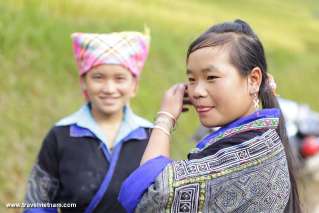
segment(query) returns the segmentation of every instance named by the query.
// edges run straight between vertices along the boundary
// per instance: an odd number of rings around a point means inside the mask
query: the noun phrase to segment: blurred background
[[[280,96],[302,103],[308,104],[313,110],[319,111],[318,95],[319,91],[319,2],[315,0],[298,1],[294,0],[284,1],[270,0],[266,1],[248,0],[226,1],[196,0],[85,0],[12,0],[8,1],[0,1],[0,151],[0,212],[20,212],[22,209],[6,209],[5,204],[9,202],[23,202],[28,175],[35,160],[43,138],[56,121],[78,109],[84,101],[79,88],[79,81],[72,52],[70,34],[77,31],[102,33],[106,32],[130,30],[135,31],[143,31],[145,26],[150,28],[152,36],[150,54],[141,78],[138,96],[132,102],[132,107],[139,114],[153,120],[159,108],[159,104],[164,91],[172,84],[186,80],[185,71],[185,57],[188,46],[193,39],[213,24],[238,18],[245,20],[252,26],[264,44],[270,71],[276,79]],[[199,124],[193,109],[182,116],[174,134],[173,156],[176,160],[185,158],[188,150],[195,145],[190,138]],[[319,182],[304,181],[300,183],[302,199],[308,212],[319,212],[315,205],[319,200]]]

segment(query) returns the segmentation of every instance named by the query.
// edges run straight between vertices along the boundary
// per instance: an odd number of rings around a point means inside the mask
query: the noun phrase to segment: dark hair
[[[262,72],[262,80],[258,96],[262,104],[262,108],[273,108],[275,107],[280,109],[277,99],[273,93],[268,83],[267,66],[264,50],[263,46],[259,39],[250,26],[246,22],[237,19],[233,22],[227,22],[215,25],[210,28],[190,44],[187,54],[187,60],[192,52],[205,47],[210,47],[223,46],[229,49],[230,57],[230,61],[239,71],[241,76],[248,76],[252,69],[256,67],[260,68]],[[285,208],[290,212],[301,212],[298,190],[294,172],[293,161],[293,157],[286,132],[285,122],[283,116],[281,115],[277,131],[284,146],[287,159],[292,192],[290,196],[288,204],[292,201],[292,206]]]

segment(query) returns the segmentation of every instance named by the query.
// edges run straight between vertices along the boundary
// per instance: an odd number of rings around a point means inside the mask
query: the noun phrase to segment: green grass
[[[150,54],[141,78],[139,94],[132,102],[132,108],[152,121],[158,108],[163,93],[171,84],[185,80],[185,53],[190,42],[213,23],[241,18],[249,22],[263,41],[269,62],[269,70],[275,77],[279,86],[279,95],[309,104],[315,110],[319,110],[318,94],[319,68],[318,54],[319,50],[319,4],[315,1],[279,1],[275,0],[263,1],[251,0],[227,1],[169,1],[125,0],[119,1],[55,0],[13,0],[0,2],[0,113],[1,117],[0,128],[0,203],[23,201],[26,180],[35,159],[43,138],[50,127],[60,118],[76,110],[83,102],[79,88],[79,83],[71,48],[70,34],[76,31],[105,32],[131,30],[143,31],[145,25],[150,28],[152,37]],[[193,144],[189,143],[192,133],[198,124],[195,114],[191,112],[182,116],[174,136],[173,155],[176,159],[182,159]],[[0,206],[1,213],[9,211]]]

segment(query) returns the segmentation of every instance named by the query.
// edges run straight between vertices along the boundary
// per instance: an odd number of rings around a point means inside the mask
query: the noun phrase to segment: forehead
[[[108,75],[113,75],[117,74],[126,75],[132,75],[130,71],[126,68],[120,65],[107,64],[103,64],[92,68],[88,73],[92,74],[97,73]]]
[[[232,66],[229,59],[229,48],[221,47],[205,47],[199,49],[195,51],[190,54],[187,63],[187,70],[193,72],[202,70],[206,69],[211,66],[221,69],[228,66]]]

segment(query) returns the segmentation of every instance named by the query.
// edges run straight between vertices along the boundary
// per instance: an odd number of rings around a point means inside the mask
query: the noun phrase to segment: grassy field
[[[8,202],[21,202],[23,199],[27,177],[34,162],[43,138],[55,121],[76,110],[83,102],[79,87],[79,82],[71,48],[70,34],[75,31],[94,32],[105,32],[129,30],[143,31],[145,25],[150,28],[152,37],[150,55],[141,78],[139,95],[133,100],[132,107],[137,113],[153,120],[163,93],[171,84],[185,80],[185,53],[188,46],[193,39],[211,25],[218,22],[240,18],[249,22],[263,41],[268,59],[269,70],[275,77],[279,86],[278,92],[281,96],[308,104],[315,110],[319,110],[318,92],[319,68],[319,3],[313,0],[297,1],[298,0],[284,1],[271,0],[267,1],[248,0],[228,1],[195,1],[143,0],[139,1],[127,0],[118,1],[108,0],[11,0],[9,1],[0,1],[0,113],[1,117],[0,128],[0,212],[9,212],[3,205]],[[174,135],[173,156],[177,159],[183,158],[192,144],[190,138],[198,123],[195,113],[192,111],[182,116]],[[12,213],[20,210],[11,208]]]

